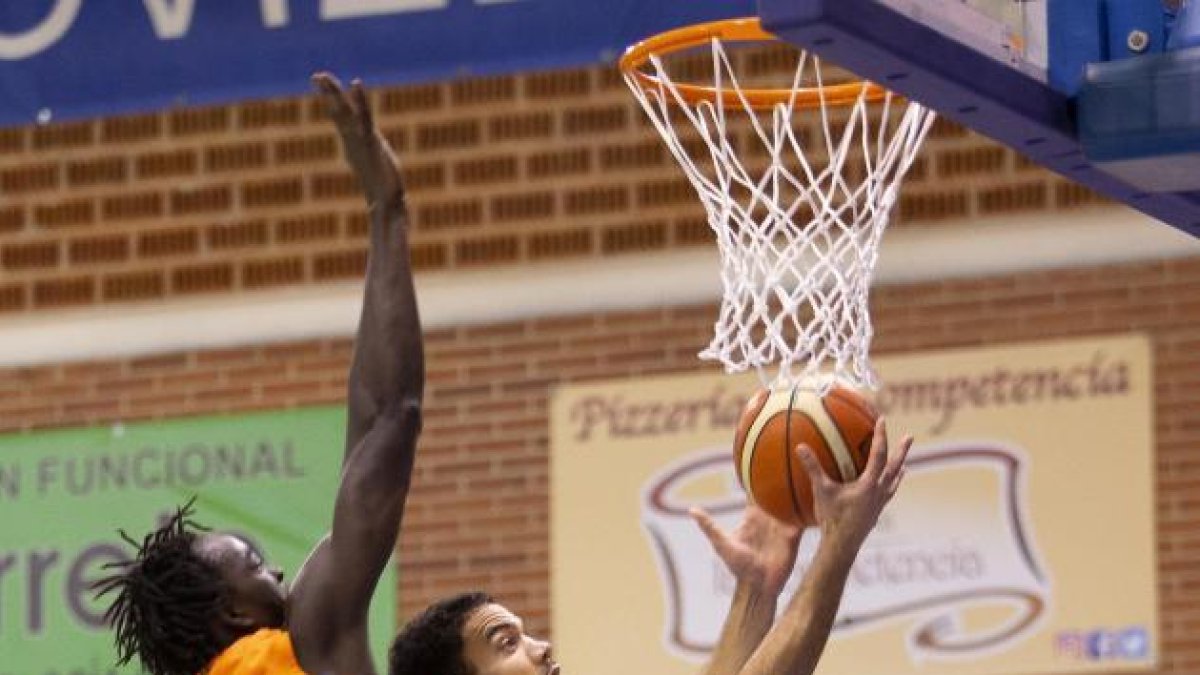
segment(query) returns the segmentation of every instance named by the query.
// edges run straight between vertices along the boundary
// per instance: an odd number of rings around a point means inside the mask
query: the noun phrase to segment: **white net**
[[[826,91],[819,59],[799,51],[789,97],[764,109],[756,109],[753,91],[742,88],[721,39],[711,40],[714,90],[736,93],[691,103],[669,75],[661,57],[651,55],[645,72],[656,80],[651,86],[626,72],[628,84],[698,193],[719,246],[723,298],[712,341],[699,357],[722,362],[728,373],[756,369],[765,387],[788,387],[821,373],[872,389],[878,384],[868,359],[873,332],[869,314],[868,292],[881,238],[896,200],[898,189],[935,117],[928,109],[864,84],[849,104],[838,105],[819,93],[819,103],[806,111],[799,103],[801,89]]]

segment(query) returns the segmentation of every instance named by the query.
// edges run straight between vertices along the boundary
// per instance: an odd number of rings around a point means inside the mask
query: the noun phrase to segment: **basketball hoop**
[[[775,42],[754,17],[698,24],[657,35],[629,48],[619,63],[626,81],[699,195],[719,245],[723,298],[712,341],[699,357],[722,362],[729,373],[755,369],[764,385],[776,390],[822,374],[872,389],[878,383],[868,360],[872,334],[867,295],[881,240],[901,183],[933,121],[933,113],[874,84],[859,81],[827,83],[819,59],[800,50],[789,87],[742,87],[724,43]],[[711,49],[713,86],[673,82],[663,58],[708,45]],[[805,141],[810,123],[816,123],[818,142]],[[797,118],[796,111],[814,111],[810,119]],[[739,151],[743,141],[757,149]],[[756,153],[766,164],[754,164]]]

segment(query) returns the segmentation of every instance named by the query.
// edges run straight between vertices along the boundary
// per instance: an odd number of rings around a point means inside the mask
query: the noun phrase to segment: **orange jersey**
[[[288,632],[276,629],[261,629],[253,634],[240,639],[216,657],[204,675],[305,675],[296,660]]]

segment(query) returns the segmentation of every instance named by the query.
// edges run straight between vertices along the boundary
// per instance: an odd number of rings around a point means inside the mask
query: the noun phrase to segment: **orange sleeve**
[[[237,641],[218,656],[202,675],[305,675],[296,662],[289,635],[285,631],[274,629],[263,629]]]

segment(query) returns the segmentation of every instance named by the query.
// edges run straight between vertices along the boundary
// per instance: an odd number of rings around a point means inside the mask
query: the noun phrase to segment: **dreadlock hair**
[[[449,597],[435,603],[424,610],[410,621],[395,638],[389,654],[389,675],[471,675],[471,669],[464,657],[462,631],[468,617],[478,607],[494,602],[486,593],[470,592]]]
[[[197,675],[224,649],[211,633],[214,620],[218,617],[226,596],[218,569],[193,551],[197,535],[208,530],[191,520],[194,497],[139,543],[120,529],[119,535],[137,550],[132,560],[109,563],[105,567],[116,571],[93,585],[97,599],[115,592],[115,597],[105,613],[105,621],[115,630],[114,643],[118,652],[117,666],[128,664],[136,655],[145,671],[153,675]]]

